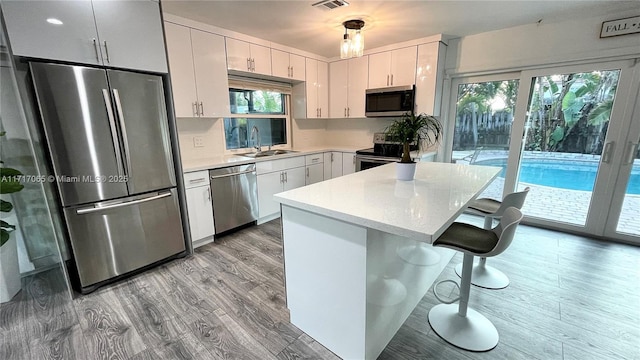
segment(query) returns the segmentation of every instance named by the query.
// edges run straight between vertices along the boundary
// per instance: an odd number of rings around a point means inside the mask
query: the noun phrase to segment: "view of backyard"
[[[608,70],[533,77],[526,117],[522,144],[513,144],[521,149],[517,188],[532,187],[522,211],[528,216],[580,226],[585,226],[602,154],[606,152],[605,143],[620,71]],[[452,158],[453,162],[498,166],[506,169],[518,92],[519,80],[462,83],[458,87],[458,93]],[[634,162],[616,231],[640,236],[640,152],[636,152]],[[502,199],[506,171],[504,171],[481,196]]]

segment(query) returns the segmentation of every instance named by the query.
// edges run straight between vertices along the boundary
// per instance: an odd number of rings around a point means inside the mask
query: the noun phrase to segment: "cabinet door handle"
[[[248,58],[246,59],[247,63],[247,70],[250,71],[251,71],[251,67],[250,58]]]
[[[286,172],[284,172],[284,181],[285,183],[288,182],[288,173]]]
[[[322,108],[319,108],[320,113],[320,117],[322,117]]]
[[[350,117],[350,108],[347,108],[347,117]]]
[[[393,74],[391,74],[391,84],[389,84],[393,86]]]
[[[309,175],[309,169],[307,166],[306,171],[306,176],[308,179]]]
[[[344,117],[347,117],[347,108],[344,108]]]
[[[108,48],[107,42],[105,39],[104,44],[105,52],[107,63],[110,63],[110,60]]]
[[[193,179],[189,180],[190,185],[191,184],[203,182],[207,180],[207,178],[200,178],[196,179]]]
[[[280,174],[280,182],[283,183],[284,183],[284,174],[282,171]]]
[[[97,62],[100,62],[99,53],[97,42],[97,41],[94,37],[92,40],[94,48],[96,58]]]
[[[255,60],[253,57],[251,60],[251,71],[254,72],[255,72]]]
[[[205,194],[206,196],[206,200],[208,200],[208,202],[211,202],[211,190],[210,186],[206,188],[208,189],[207,190]]]
[[[351,159],[354,159],[352,161],[354,165],[356,164],[356,160],[355,156]]]
[[[200,112],[200,116],[204,116],[204,112],[203,103],[201,100],[199,104]]]
[[[197,102],[193,102],[192,105],[192,111],[194,116],[198,116],[199,115],[198,113],[198,109]]]
[[[388,87],[389,85],[389,75],[387,75],[387,80],[386,83]]]
[[[335,154],[331,153],[331,162],[335,161],[334,160],[334,155]]]
[[[291,73],[290,77],[294,77],[294,68],[295,67],[291,66]]]

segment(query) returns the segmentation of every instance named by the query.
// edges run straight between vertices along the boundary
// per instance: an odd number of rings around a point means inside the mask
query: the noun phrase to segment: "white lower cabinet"
[[[272,198],[274,194],[304,186],[306,181],[305,160],[304,156],[297,157],[270,161],[257,162],[257,172],[258,200],[259,210],[259,218],[264,219],[268,217],[276,218],[280,211],[279,203]]]
[[[305,163],[306,167],[305,172],[305,184],[308,185],[323,181],[324,179],[324,153],[319,153],[317,154],[307,155],[305,158]]]
[[[202,245],[213,240],[213,236],[215,232],[213,208],[212,207],[210,186],[208,179],[208,171],[199,171],[184,174],[188,216],[192,242]]]
[[[326,180],[353,173],[355,172],[355,153],[351,153],[334,151],[325,153],[324,164],[324,179]]]
[[[342,153],[342,175],[346,175],[351,174],[355,172],[356,166],[355,153],[348,153],[344,152],[346,153]]]

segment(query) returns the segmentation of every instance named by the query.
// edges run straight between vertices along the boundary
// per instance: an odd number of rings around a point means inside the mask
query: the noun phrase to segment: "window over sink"
[[[249,79],[238,79],[230,78],[229,85],[229,93],[231,116],[224,118],[224,131],[226,150],[248,149],[261,146],[285,145],[289,143],[290,136],[288,130],[290,122],[289,109],[289,103],[291,88],[289,84],[285,84]]]

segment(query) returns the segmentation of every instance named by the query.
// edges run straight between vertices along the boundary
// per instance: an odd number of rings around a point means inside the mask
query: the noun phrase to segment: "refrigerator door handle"
[[[120,147],[118,136],[116,129],[115,120],[112,106],[109,93],[107,89],[102,89],[102,92],[106,107],[110,128],[113,144],[116,157],[116,161],[118,169],[118,176],[124,176],[123,166]]]
[[[124,150],[125,151],[124,158],[126,166],[126,174],[127,176],[132,174],[130,158],[130,152],[129,145],[127,139],[128,139],[126,130],[125,121],[118,89],[112,89],[115,99],[115,103],[119,121],[119,123],[123,138]]]
[[[171,192],[164,192],[166,193],[161,193],[157,195],[141,199],[130,201],[121,202],[106,206],[100,207],[92,207],[75,210],[77,214],[80,215],[112,209],[127,206],[129,206],[159,199],[171,196]]]

